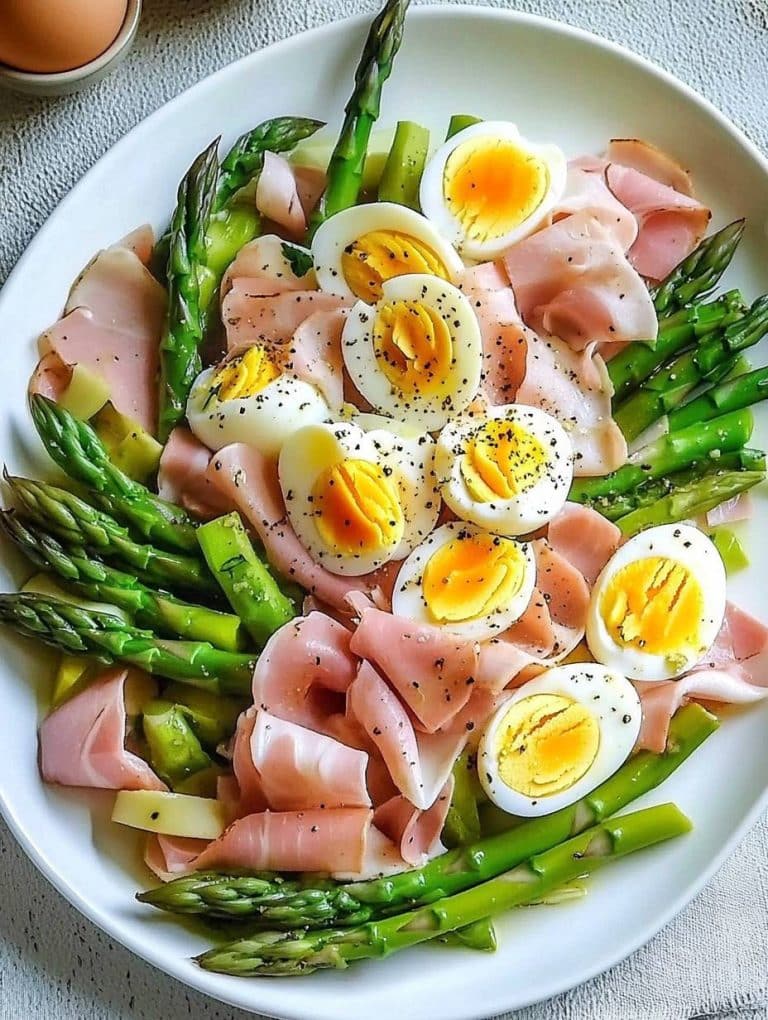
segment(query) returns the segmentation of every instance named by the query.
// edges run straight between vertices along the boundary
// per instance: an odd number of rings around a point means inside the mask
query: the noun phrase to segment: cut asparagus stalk
[[[735,221],[709,237],[705,238],[694,251],[675,268],[672,272],[654,291],[654,303],[659,314],[682,307],[712,292],[730,263],[741,239],[746,222],[743,218]]]

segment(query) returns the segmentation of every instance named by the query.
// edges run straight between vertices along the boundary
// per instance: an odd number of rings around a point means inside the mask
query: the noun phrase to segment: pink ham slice
[[[72,377],[72,366],[65,364],[56,352],[50,351],[40,359],[30,379],[28,390],[30,394],[40,394],[54,401],[58,401],[68,387]]]
[[[706,513],[706,524],[709,529],[720,525],[742,521],[751,518],[753,511],[753,503],[749,492],[745,492],[725,501]]]
[[[264,164],[256,187],[255,204],[259,213],[283,228],[290,237],[300,239],[306,231],[307,223],[299,192],[296,177],[290,164],[284,157],[268,151],[264,155]]]
[[[425,734],[416,732],[406,711],[396,695],[372,666],[364,661],[360,666],[357,677],[348,689],[348,710],[363,727],[373,743],[377,747],[398,790],[413,806],[426,810],[434,803],[447,780],[457,756],[463,750],[468,734]]]
[[[393,570],[391,565],[367,575],[345,578],[331,573],[314,561],[299,540],[287,519],[278,480],[276,464],[246,444],[234,444],[220,450],[211,460],[207,475],[215,489],[241,511],[263,544],[270,564],[283,576],[295,580],[310,593],[337,609],[346,609],[346,595],[352,591],[383,595],[385,602],[391,593]]]
[[[548,542],[553,549],[580,571],[588,584],[592,585],[609,559],[618,548],[621,537],[619,528],[593,509],[576,503],[567,502],[562,509],[549,523],[547,535]]]
[[[328,311],[317,311],[307,317],[298,327],[285,351],[285,369],[315,387],[325,398],[332,410],[340,413],[344,398],[344,380],[341,338],[348,311],[345,307]]]
[[[571,437],[574,453],[574,475],[579,476],[605,475],[623,465],[627,458],[627,445],[622,433],[611,416],[612,387],[602,358],[589,349],[580,353],[575,352],[565,343],[555,337],[544,339],[528,333],[525,377],[516,394],[516,402],[539,407],[559,420]]]
[[[233,350],[258,342],[287,342],[310,315],[317,312],[331,312],[349,306],[349,302],[338,296],[315,290],[294,290],[267,296],[260,294],[261,287],[252,288],[248,279],[234,278],[230,292],[223,298],[222,315],[226,331],[228,349]]]
[[[425,730],[431,734],[449,721],[468,701],[477,671],[478,653],[474,643],[449,634],[438,627],[419,623],[372,608],[362,609],[360,622],[350,642],[350,648],[357,655],[374,663],[380,670]]]
[[[514,292],[518,308],[524,321],[537,332],[559,336],[577,351],[596,341],[611,342],[656,338],[658,327],[655,310],[649,293],[637,270],[630,264],[613,236],[599,220],[584,210],[559,221],[512,246],[503,257],[503,262]]]
[[[195,870],[237,869],[295,871],[360,871],[364,863],[366,844],[373,813],[365,808],[337,808],[290,812],[265,812],[249,815],[236,821],[201,853],[194,863]]]
[[[604,172],[607,165],[600,161],[585,161],[578,159],[569,162],[564,194],[552,213],[552,221],[556,222],[576,213],[584,213],[599,221],[624,252],[629,250],[637,237],[638,227],[635,217],[615,196],[607,185]]]
[[[213,453],[194,436],[188,428],[181,426],[172,431],[161,455],[158,474],[158,492],[162,498],[183,506],[191,513],[200,518],[207,519],[226,513],[233,509],[232,503],[213,486],[207,471]]]
[[[155,241],[154,232],[150,224],[143,224],[129,233],[116,243],[112,248],[122,248],[131,251],[147,267],[152,257]]]
[[[255,728],[257,712],[256,706],[252,706],[239,717],[232,746],[232,765],[237,785],[237,796],[232,805],[234,814],[238,817],[265,810],[269,805],[262,784],[261,777],[254,763],[251,747],[251,741]],[[229,800],[229,795],[220,799]],[[222,793],[229,794],[226,789]]]
[[[285,243],[283,239],[274,234],[265,234],[243,246],[224,274],[221,287],[221,293],[224,297],[231,289],[233,280],[247,280],[247,289],[250,294],[263,297],[288,292],[309,290],[314,283],[314,274],[309,274],[302,277],[297,276],[291,264],[285,257]]]
[[[711,217],[711,211],[698,201],[629,167],[611,164],[606,171],[606,180],[615,197],[634,214],[639,226],[639,235],[629,251],[630,262],[642,276],[656,280],[665,278],[678,263],[694,249],[705,232]]]
[[[62,318],[42,334],[40,341],[41,355],[55,354],[64,365],[83,364],[103,377],[110,387],[110,398],[116,408],[153,433],[156,425],[158,349],[166,308],[166,293],[133,252],[125,248],[111,248],[99,253],[86,268],[73,286]]]
[[[44,781],[61,785],[119,790],[164,790],[168,789],[146,762],[125,749],[126,725],[126,684],[142,681],[139,672],[120,668],[114,668],[106,671],[94,682],[52,712],[41,725],[39,734],[41,771]]]
[[[398,846],[401,857],[408,864],[414,867],[422,866],[428,859],[444,850],[440,838],[450,804],[454,782],[452,775],[442,788],[434,803],[425,811],[421,811],[403,796],[394,797],[376,809],[374,816],[375,825]]]
[[[768,628],[759,620],[729,601],[722,626],[713,645],[698,664],[696,668],[724,669],[733,666],[734,662],[741,664],[741,668],[750,670],[749,679],[759,685],[768,684],[768,676],[764,677],[761,670],[755,670],[754,665],[768,650]]]
[[[666,153],[652,144],[638,139],[611,139],[606,156],[607,162],[633,169],[689,197],[693,195],[693,187],[690,173]]]
[[[589,588],[581,572],[566,559],[552,548],[546,540],[538,539],[533,543],[537,561],[537,585],[547,604],[555,632],[553,655],[561,657],[573,649],[583,637],[590,598]]]
[[[366,786],[367,753],[347,746],[340,741],[259,710],[250,742],[253,763],[260,776],[262,789],[271,809],[277,811],[296,811],[313,808],[370,807],[371,801]]]
[[[200,853],[209,845],[209,841],[200,839],[150,834],[147,838],[144,855],[144,861],[147,866],[161,881],[168,882],[182,874],[188,873]]]

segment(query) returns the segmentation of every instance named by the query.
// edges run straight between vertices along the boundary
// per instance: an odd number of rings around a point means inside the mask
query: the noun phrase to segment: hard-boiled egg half
[[[425,168],[420,187],[420,204],[425,215],[437,228],[466,257],[479,260],[496,258],[512,245],[539,228],[562,195],[565,187],[567,166],[565,156],[557,146],[536,144],[524,139],[515,125],[503,120],[475,124],[457,133],[438,149]]]
[[[381,297],[383,283],[393,278],[412,273],[427,274],[456,283],[464,267],[460,257],[429,221],[418,213],[398,204],[384,202],[352,207],[335,214],[320,226],[312,240],[312,253],[318,282],[321,289],[347,297],[376,303]]]
[[[571,441],[562,426],[546,412],[534,407],[510,404],[490,407],[483,418],[466,415],[449,423],[438,438],[435,465],[444,500],[457,516],[495,533],[514,536],[528,533],[542,526],[554,517],[566,501],[572,478],[573,460]]]
[[[395,277],[382,284],[382,298],[375,305],[360,300],[351,310],[342,334],[342,354],[347,371],[359,392],[379,411],[423,430],[433,431],[441,428],[472,401],[480,382],[482,359],[481,337],[478,323],[468,299],[453,285],[434,276],[421,274]]]
[[[506,629],[523,614],[532,596],[536,575],[536,562],[530,546],[461,522],[452,522],[439,527],[411,553],[400,568],[393,593],[392,608],[396,615],[443,627],[466,638],[478,640],[494,637]]]
[[[265,346],[256,344],[227,358],[222,364],[205,370],[195,380],[187,404],[187,416],[191,430],[210,449],[217,450],[231,443],[242,442],[249,444],[268,456],[276,456],[287,436],[302,426],[330,419],[331,415],[327,402],[314,386],[284,371],[273,353]]]
[[[631,753],[639,733],[642,716],[639,698],[633,686],[623,675],[602,665],[589,662],[553,667],[521,687],[494,713],[483,734],[478,751],[478,774],[485,792],[496,805],[511,814],[528,817],[548,814],[576,802],[613,774]]]
[[[359,577],[393,559],[403,558],[436,523],[440,500],[435,490],[433,468],[434,443],[430,436],[412,439],[387,434],[381,429],[367,433],[353,423],[309,425],[293,433],[283,445],[279,460],[279,480],[290,522],[297,536],[316,561],[334,573]]]
[[[600,574],[591,594],[586,631],[589,648],[598,660],[633,678],[653,681],[676,677],[692,667],[712,645],[722,624],[726,606],[726,574],[720,555],[711,540],[695,527],[684,524],[670,524],[649,529],[631,538],[610,559]]]

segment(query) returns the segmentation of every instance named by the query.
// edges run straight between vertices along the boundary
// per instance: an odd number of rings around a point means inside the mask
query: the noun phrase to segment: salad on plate
[[[338,139],[329,145],[316,119],[280,115],[240,137],[222,159],[217,138],[189,166],[163,236],[144,226],[94,256],[73,285],[60,319],[42,334],[28,402],[39,437],[60,473],[49,482],[5,474],[9,508],[0,512],[2,530],[35,570],[20,592],[0,595],[0,620],[25,636],[59,650],[49,709],[39,729],[40,769],[45,783],[116,791],[112,821],[146,832],[144,861],[161,883],[137,895],[143,905],[208,921],[213,947],[197,959],[203,969],[240,976],[298,975],[380,956],[432,939],[482,951],[496,948],[493,917],[515,906],[561,902],[587,894],[591,872],[623,855],[684,835],[692,823],[673,803],[623,810],[665,781],[718,728],[722,707],[765,699],[768,628],[728,599],[728,578],[749,563],[738,522],[751,515],[750,490],[765,480],[765,454],[752,446],[752,406],[768,396],[768,369],[749,364],[749,352],[768,331],[768,298],[717,290],[746,226],[741,220],[714,230],[688,171],[647,139],[611,139],[602,154],[564,153],[555,141],[526,138],[513,123],[456,114],[438,137],[411,120],[376,128],[381,95],[401,42],[408,2],[389,0],[370,28]]]

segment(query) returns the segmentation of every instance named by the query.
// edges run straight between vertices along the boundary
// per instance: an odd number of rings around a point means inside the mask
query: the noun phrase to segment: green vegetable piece
[[[448,945],[465,947],[480,951],[493,952],[497,949],[497,939],[494,924],[489,916],[464,927],[448,933],[438,940]]]
[[[479,118],[472,115],[462,114],[453,114],[450,120],[448,129],[446,135],[446,141],[466,128],[482,122],[482,118]]]
[[[206,233],[206,263],[197,267],[197,276],[199,295],[199,308],[204,315],[206,323],[223,275],[240,250],[258,235],[261,227],[261,220],[254,206],[243,203],[231,205],[211,215]]]
[[[750,406],[768,398],[768,366],[747,373],[733,377],[707,390],[688,403],[673,411],[669,417],[670,430],[681,429],[716,416]]]
[[[200,546],[207,563],[231,605],[257,644],[261,647],[277,629],[295,616],[293,605],[283,594],[267,569],[258,559],[237,513],[233,512],[202,525],[197,532]]]
[[[705,238],[693,252],[679,263],[669,275],[653,292],[655,307],[659,313],[665,313],[684,306],[712,292],[731,261],[743,234],[746,220],[740,218],[709,237]]]
[[[281,249],[282,253],[295,275],[300,278],[306,276],[313,268],[313,262],[311,254],[305,250],[297,246],[286,242],[281,245]]]
[[[218,781],[221,776],[225,774],[223,769],[214,763],[210,767],[201,769],[186,778],[178,781],[174,785],[174,792],[196,797],[215,799],[217,795]]]
[[[378,197],[380,201],[393,202],[419,211],[419,188],[429,149],[429,133],[427,129],[413,122],[407,121],[399,121],[397,126],[391,149],[380,180]]]
[[[474,778],[475,766],[473,758],[468,751],[463,751],[453,766],[454,788],[441,839],[446,847],[451,848],[474,842],[479,839],[481,832]]]
[[[234,733],[238,717],[247,707],[247,701],[213,694],[181,683],[172,683],[164,688],[163,696],[184,709],[188,719],[200,741],[206,746],[214,749]]]
[[[711,537],[722,558],[726,571],[729,576],[749,566],[749,559],[743,546],[737,535],[731,529],[724,527],[718,527],[711,533]]]
[[[116,410],[111,402],[107,401],[103,407],[91,418],[91,424],[107,450],[112,463],[129,477],[141,482],[145,482],[156,474],[163,448],[158,441],[137,422]]]
[[[78,363],[72,366],[72,374],[67,387],[59,399],[59,403],[74,416],[86,420],[90,418],[100,410],[110,398],[110,389],[108,384],[101,375],[94,372],[82,364]]]
[[[61,653],[55,674],[50,707],[55,708],[87,686],[91,676],[93,665],[87,658]]]
[[[175,790],[178,783],[211,766],[211,760],[202,748],[189,723],[183,708],[170,702],[158,699],[145,705],[142,722],[143,731],[149,750],[150,763],[157,774]]]

